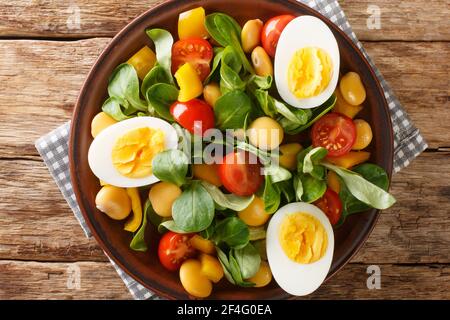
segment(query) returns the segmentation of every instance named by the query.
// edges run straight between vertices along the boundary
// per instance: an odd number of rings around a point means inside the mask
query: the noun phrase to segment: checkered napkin
[[[394,134],[394,172],[398,172],[405,167],[428,146],[420,134],[419,130],[413,125],[408,116],[395,96],[389,86],[364,49],[358,40],[337,1],[331,0],[299,0],[326,16],[343,30],[354,42],[363,53],[371,65],[379,79],[389,106]],[[69,171],[68,158],[68,146],[70,122],[69,122],[37,140],[35,145],[51,174],[80,224],[87,237],[91,237],[91,233],[80,211],[72,188]],[[110,259],[112,264],[127,287],[135,299],[160,299],[154,293],[148,290],[129,276],[122,270]]]

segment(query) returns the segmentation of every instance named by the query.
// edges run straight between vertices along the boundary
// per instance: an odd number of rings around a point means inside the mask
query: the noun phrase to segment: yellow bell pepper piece
[[[209,254],[215,254],[216,251],[215,246],[213,242],[200,236],[201,235],[196,234],[190,239],[190,243],[192,247],[204,253]]]
[[[178,101],[182,102],[186,102],[195,98],[199,96],[203,93],[203,85],[198,74],[193,66],[189,63],[186,63],[180,67],[174,75],[180,88],[178,99]]]
[[[205,26],[205,11],[203,7],[199,7],[188,11],[183,12],[179,15],[178,26],[178,31],[179,39],[192,38],[190,37],[206,38],[209,36]]]
[[[222,183],[220,178],[218,175],[218,171],[217,164],[193,164],[192,166],[193,176],[198,179],[203,180],[212,184],[218,187],[222,186]]]
[[[340,190],[340,183],[339,179],[337,175],[334,171],[329,171],[327,175],[327,184],[329,188],[338,194],[339,194]]]
[[[343,97],[339,89],[338,88],[335,92],[336,98],[337,98],[335,106],[334,106],[332,111],[340,113],[347,116],[348,117],[353,119],[363,108],[363,106],[362,105],[356,106],[350,105]]]
[[[201,253],[200,257],[201,269],[201,273],[214,283],[216,283],[220,281],[224,275],[223,267],[222,266],[217,258],[213,256],[206,254]]]
[[[354,166],[362,163],[366,161],[370,158],[370,152],[360,151],[350,151],[350,152],[344,155],[337,157],[328,157],[327,160],[331,163],[344,168],[348,169]]]
[[[127,63],[132,65],[135,69],[139,78],[139,79],[143,80],[149,71],[152,69],[156,62],[156,56],[152,49],[146,46],[145,46],[134,54],[127,62]]]
[[[141,202],[138,190],[137,188],[127,188],[126,191],[131,200],[131,204],[133,213],[133,215],[130,219],[126,221],[124,229],[127,231],[132,232],[136,232],[140,226],[141,225],[143,216]]]

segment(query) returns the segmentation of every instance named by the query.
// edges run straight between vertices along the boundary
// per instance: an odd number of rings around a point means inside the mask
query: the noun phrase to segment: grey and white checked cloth
[[[427,145],[419,131],[413,124],[397,99],[391,89],[358,40],[338,2],[334,0],[299,0],[326,16],[349,36],[363,53],[370,63],[380,81],[388,103],[390,111],[394,134],[394,172],[397,172],[408,165],[411,161],[427,148]],[[68,146],[70,122],[68,122],[44,136],[38,139],[35,144],[49,171],[75,215],[87,237],[91,237],[91,234],[81,213],[79,208],[72,188],[69,171]],[[110,259],[111,262],[119,275],[135,299],[159,299],[159,297],[134,280],[122,270]]]

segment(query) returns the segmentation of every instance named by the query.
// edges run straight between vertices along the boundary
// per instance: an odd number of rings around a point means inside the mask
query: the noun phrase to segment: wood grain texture
[[[100,0],[95,1],[83,0],[70,1],[66,0],[57,0],[53,1],[43,0],[17,0],[13,2],[4,2],[0,8],[0,37],[65,37],[69,38],[113,36],[122,28],[134,18],[149,9],[153,5],[163,1],[158,0],[138,1]],[[450,26],[448,17],[450,12],[448,2],[444,0],[433,1],[421,0],[411,0],[396,2],[385,0],[361,0],[357,1],[340,1],[343,8],[356,34],[363,40],[439,41],[444,40],[450,40]],[[368,29],[367,22],[373,13],[370,6],[379,6],[381,14],[381,29]],[[79,16],[79,24],[77,24],[77,16]]]
[[[98,262],[54,263],[47,263],[12,261],[0,261],[0,299],[39,299],[44,297],[45,292],[45,299],[130,299],[131,297],[124,284],[118,280],[117,275],[111,264]],[[408,266],[385,264],[379,265],[381,272],[381,288],[371,290],[367,289],[367,264],[348,264],[341,272],[324,284],[313,294],[307,299],[376,299],[382,296],[386,299],[443,299],[450,299],[450,269],[449,265]],[[77,289],[74,280],[79,269],[80,279],[79,286]]]
[[[86,239],[68,206],[42,163],[37,161],[23,160],[4,161],[0,162],[0,183],[3,191],[0,196],[0,259],[10,259],[52,261],[107,261],[103,253],[94,240]],[[363,248],[351,261],[359,263],[377,263],[381,261],[385,263],[450,263],[450,218],[448,214],[450,201],[450,153],[425,153],[413,162],[410,166],[394,177],[391,190],[398,202],[394,207],[383,212],[373,232]]]
[[[5,125],[0,126],[0,155],[4,157],[37,156],[33,141],[57,126],[70,119],[73,107],[82,84],[90,68],[103,48],[108,44],[110,38],[97,38],[93,39],[67,42],[19,40],[0,40],[0,78],[3,88],[0,92],[0,117]],[[450,145],[448,134],[450,130],[450,113],[448,112],[450,47],[447,42],[420,43],[383,42],[379,43],[365,43],[367,49],[391,85],[414,122],[421,129],[431,149]]]

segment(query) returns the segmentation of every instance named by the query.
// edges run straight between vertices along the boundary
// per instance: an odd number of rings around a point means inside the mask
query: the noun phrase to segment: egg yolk
[[[152,161],[154,156],[158,153],[164,150],[164,133],[162,130],[145,127],[132,130],[126,133],[117,139],[112,151],[112,157],[113,165],[120,174],[130,178],[142,178],[152,174]]]
[[[330,55],[322,49],[314,47],[305,47],[295,52],[290,62],[288,69],[288,86],[290,91],[299,99],[313,97],[318,95],[325,90],[331,79],[333,71],[333,64]]]
[[[282,248],[286,255],[292,260],[301,264],[307,264],[315,262],[322,258],[326,251],[328,243],[327,233],[319,220],[310,214],[304,213],[293,213],[285,217],[280,226],[279,240]]]

